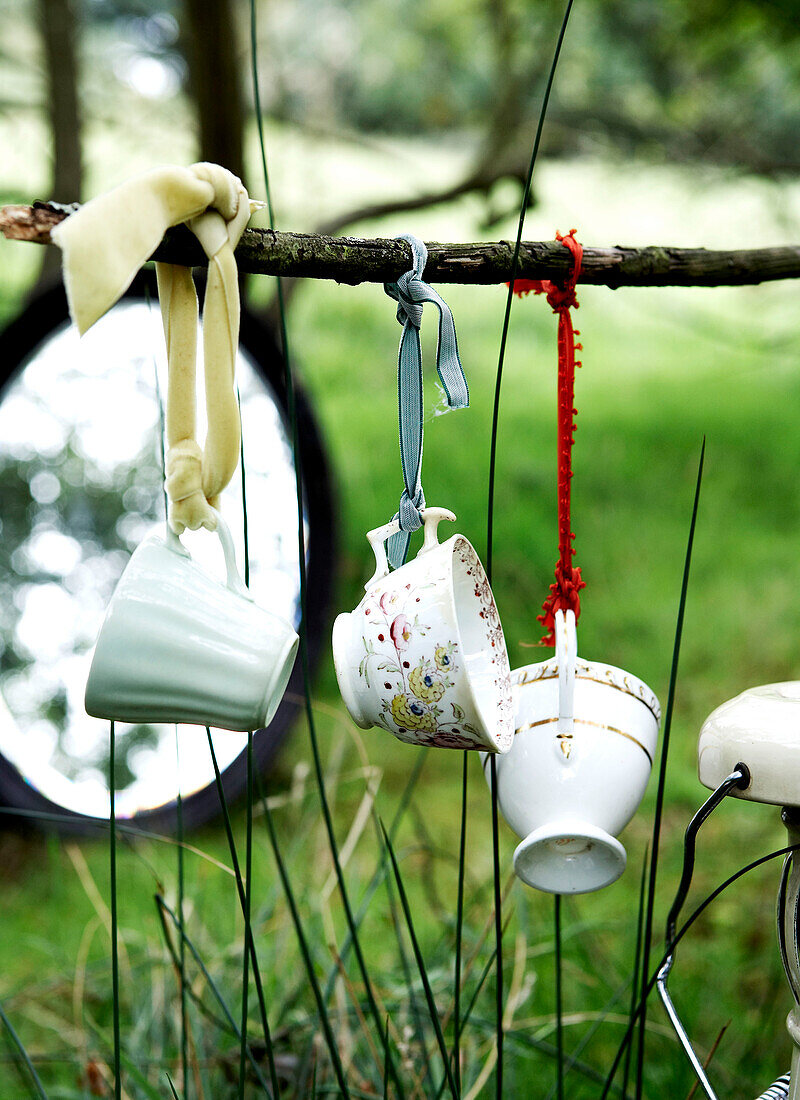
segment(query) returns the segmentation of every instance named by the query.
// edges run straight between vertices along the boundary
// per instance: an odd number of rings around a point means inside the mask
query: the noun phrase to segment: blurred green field
[[[800,357],[794,285],[710,291],[581,289],[578,322],[584,347],[576,388],[578,427],[574,456],[573,512],[577,557],[587,583],[579,629],[581,655],[627,668],[650,684],[665,704],[688,524],[702,439],[707,450],[674,721],[656,917],[657,945],[679,872],[682,830],[705,795],[695,774],[696,731],[709,710],[750,685],[800,676],[796,535],[800,512],[796,481],[800,457]],[[32,1054],[52,1098],[92,1096],[85,1067],[111,1057],[107,849],[105,844],[0,836],[4,887],[0,910],[0,1001]],[[364,532],[392,515],[402,486],[396,436],[395,367],[399,327],[382,288],[305,284],[296,291],[289,320],[292,357],[318,412],[336,475],[341,559],[336,608],[354,607],[370,564]],[[680,949],[671,987],[698,1049],[706,1054],[728,1022],[710,1071],[724,1096],[752,1097],[789,1066],[790,1048],[782,1023],[790,1004],[774,939],[774,897],[780,870],[775,862],[753,873],[716,903]],[[541,659],[537,618],[555,560],[555,319],[542,300],[526,299],[514,304],[501,407],[494,547],[494,586],[513,666]],[[529,216],[526,237],[547,238],[574,225],[585,242],[760,245],[798,237],[799,192],[785,187],[777,217],[777,185],[599,166],[549,165],[539,178],[540,205]],[[424,480],[427,501],[454,509],[461,529],[484,555],[491,404],[505,296],[503,288],[443,288],[455,316],[472,398],[471,409],[433,416],[440,398],[433,381],[434,317],[423,323],[428,368]],[[579,1058],[603,1072],[623,1032],[634,946],[639,875],[650,830],[655,782],[624,838],[630,866],[620,882],[601,893],[564,901],[566,1051],[588,1040]],[[130,1096],[168,1095],[164,1073],[176,1063],[176,988],[152,899],[158,889],[174,904],[177,861],[173,844],[148,840],[124,845],[120,855],[120,924],[123,931],[123,1034]],[[315,688],[315,701],[348,881],[357,903],[381,856],[370,804],[390,822],[417,754],[379,731],[355,731],[338,700],[331,660],[326,660]],[[462,754],[430,751],[397,841],[413,913],[442,1012],[450,1006]],[[513,882],[506,907],[507,1096],[546,1097],[555,1081],[553,1058],[541,1045],[554,1042],[552,899]],[[345,935],[312,778],[307,731],[300,724],[269,784],[278,829],[321,973],[327,972]],[[278,1050],[302,1062],[314,1027],[313,1006],[263,825],[257,824],[254,891],[258,944]],[[187,926],[238,1017],[241,923],[230,874],[201,854],[187,853]],[[693,899],[699,899],[741,864],[785,843],[777,809],[730,801],[702,832]],[[492,949],[484,928],[492,910],[490,802],[477,759],[470,761],[466,957],[477,951],[465,998]],[[384,888],[375,897],[365,927],[365,946],[383,1005],[405,1004],[406,981]],[[232,1096],[239,1051],[195,1006],[191,1010],[200,1096]],[[651,1009],[645,1096],[687,1095],[692,1076],[656,1002]],[[476,1003],[468,1036],[464,1096],[490,1095],[494,988],[489,977]],[[471,239],[480,236],[480,207],[468,199],[449,209],[357,230],[387,236],[408,228],[430,239]],[[278,190],[282,224],[301,230],[316,199],[324,206],[339,179],[291,191],[289,168],[280,169]],[[342,984],[334,995],[343,1047],[354,1054],[353,1081],[368,1091],[370,1055]],[[3,315],[10,316],[33,263],[26,245],[4,245]],[[372,180],[394,169],[409,187],[425,151],[415,149],[401,168],[387,151],[372,156]],[[424,1062],[405,1008],[396,1010],[410,1081]],[[28,1095],[5,1039],[0,1096]],[[221,828],[189,838],[202,853],[230,862]],[[572,1069],[566,1086],[569,1098],[598,1097],[598,1084]],[[291,166],[295,137],[275,132],[271,152],[276,164]],[[451,171],[455,153],[426,151],[433,173]],[[516,840],[502,825],[501,848],[505,872]],[[441,1075],[429,1023],[426,1031],[435,1082]],[[208,991],[194,969],[195,993],[210,1005]],[[350,178],[358,188],[363,162],[354,157]],[[253,296],[265,301],[269,289],[261,280]],[[491,235],[511,236],[510,221]],[[348,980],[361,989],[351,961]],[[259,1031],[254,1000],[250,1028]]]

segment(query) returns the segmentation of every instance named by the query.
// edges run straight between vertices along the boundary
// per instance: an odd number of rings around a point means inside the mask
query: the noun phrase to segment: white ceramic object
[[[456,516],[444,509],[426,508],[423,514],[424,542],[416,557],[390,573],[384,543],[400,529],[395,521],[367,534],[376,558],[376,571],[365,587],[366,594],[353,612],[338,615],[333,628],[333,653],[339,688],[350,715],[360,728],[382,727],[407,743],[505,753],[513,739],[513,704],[508,657],[502,628],[486,574],[471,544],[460,533],[439,544],[437,526],[444,519],[454,521]]]
[[[626,863],[625,850],[616,837],[637,810],[650,776],[661,712],[656,697],[642,681],[613,666],[578,659],[574,612],[556,612],[556,655],[549,660],[512,671],[517,694],[516,734],[510,751],[496,761],[499,808],[507,822],[522,840],[514,854],[515,873],[527,884],[547,892],[563,894],[592,892],[612,883],[622,874]],[[491,784],[488,755],[482,760],[487,781]]]
[[[189,723],[239,731],[257,730],[269,724],[281,699],[293,667],[299,640],[290,622],[256,605],[238,574],[230,531],[220,515],[216,517],[228,575],[225,585],[202,570],[169,527],[149,536],[134,552],[114,592],[97,641],[86,689],[85,708],[91,716],[131,723]]]
[[[706,720],[700,732],[698,748],[698,766],[700,782],[714,790],[734,769],[738,763],[744,763],[750,771],[750,783],[746,789],[735,789],[729,792],[737,798],[784,806],[800,806],[800,681],[790,681],[751,688],[718,707]]]

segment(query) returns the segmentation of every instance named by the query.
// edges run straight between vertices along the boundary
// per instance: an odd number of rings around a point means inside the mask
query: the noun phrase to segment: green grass
[[[651,685],[664,703],[698,455],[705,434],[707,452],[673,728],[656,915],[658,937],[679,875],[682,829],[705,795],[694,774],[696,735],[703,718],[722,701],[753,684],[800,676],[795,641],[800,631],[795,535],[800,515],[795,472],[800,464],[800,348],[792,330],[794,287],[709,292],[582,290],[579,314],[584,366],[578,375],[573,515],[578,563],[587,582],[579,631],[581,654],[628,668]],[[89,1063],[108,1066],[111,1055],[107,845],[8,836],[1,838],[0,1001],[33,1058],[50,1098],[88,1097]],[[380,287],[302,286],[289,316],[294,357],[320,417],[336,476],[342,560],[336,607],[354,607],[370,567],[364,532],[392,516],[402,486],[396,435],[395,358],[400,329]],[[680,947],[670,988],[702,1053],[731,1020],[709,1072],[726,1096],[753,1096],[789,1065],[790,1047],[782,1023],[790,1004],[773,935],[778,868],[773,863],[736,885],[712,907]],[[540,659],[538,613],[555,564],[555,318],[540,299],[514,305],[501,412],[495,528],[495,589],[514,666]],[[121,841],[119,848],[123,1064],[129,1096],[170,1095],[167,1070],[182,1096],[177,985],[152,897],[159,891],[175,909],[178,859],[171,843]],[[653,790],[624,836],[630,867],[619,883],[598,894],[563,900],[565,1047],[569,1055],[605,1010],[610,1014],[580,1056],[603,1072],[624,1030],[636,927],[639,871],[650,830]],[[430,418],[422,476],[428,501],[454,509],[462,530],[483,555],[491,400],[504,301],[503,288],[447,288],[472,394],[472,408]],[[441,1015],[451,1007],[462,754],[431,751],[394,847],[430,983]],[[359,830],[344,870],[355,908],[384,852],[376,821],[358,812],[377,785],[376,811],[390,822],[416,754],[383,732],[353,729],[338,700],[331,660],[326,659],[316,689],[317,717],[340,845]],[[507,1096],[546,1097],[555,1082],[554,1061],[542,1044],[555,1045],[552,900],[514,882],[506,907],[505,986],[516,1005],[508,1029],[505,1074]],[[330,1082],[323,1042],[308,1050],[319,1025],[264,823],[257,815],[254,840],[253,923],[279,1073]],[[322,984],[346,935],[313,779],[308,734],[301,722],[270,785],[275,828]],[[186,929],[235,1018],[239,1018],[242,924],[233,878],[218,865],[186,852]],[[363,944],[379,1004],[390,1016],[390,1041],[412,1083],[423,1064],[386,890],[379,888],[364,924]],[[693,904],[742,863],[784,843],[777,809],[730,801],[701,832]],[[475,758],[470,769],[464,956],[479,949],[462,998],[468,1004],[491,951],[491,820],[488,791]],[[235,1096],[239,1056],[237,1038],[208,1018],[221,1011],[188,953],[187,967],[200,1008],[190,999],[191,1059],[205,1097]],[[384,1062],[383,1038],[371,1028],[372,1050],[354,1010],[364,990],[352,957],[330,1006],[351,1087],[374,1091]],[[656,1002],[649,1013],[646,1096],[686,1096],[691,1076]],[[465,1096],[492,1051],[494,985],[490,971],[463,1038]],[[476,208],[468,202],[415,222],[415,231],[441,238],[473,235]],[[558,191],[526,235],[548,236],[575,223],[564,192]],[[441,1064],[410,942],[404,942],[414,996],[434,1073]],[[29,1095],[8,1042],[0,1039],[0,1096]],[[221,826],[189,839],[224,865],[230,858]],[[580,239],[604,244],[604,207],[595,201],[581,222]],[[684,230],[679,211],[639,232],[675,242]],[[571,1071],[565,1085],[570,1100],[599,1096],[599,1086]],[[503,825],[500,848],[506,874],[516,840]],[[22,271],[3,290],[6,316],[26,275]],[[427,367],[433,364],[433,316],[425,320]],[[260,1035],[256,998],[250,1009],[251,1039]],[[428,370],[427,409],[440,402]],[[234,829],[243,849],[243,817],[234,816]]]

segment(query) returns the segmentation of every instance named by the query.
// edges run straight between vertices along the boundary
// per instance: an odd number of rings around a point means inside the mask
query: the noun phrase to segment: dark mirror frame
[[[332,477],[321,435],[308,398],[295,378],[294,389],[307,530],[307,629],[309,665],[312,675],[329,644],[331,604],[337,560]],[[0,334],[0,402],[7,388],[50,335],[70,319],[63,285],[59,284],[34,296]],[[32,825],[67,834],[95,835],[107,829],[106,820],[79,814],[50,800],[29,784],[15,767],[0,754],[0,818],[8,827],[21,828]],[[288,438],[292,438],[287,401],[284,360],[271,327],[243,303],[240,330],[240,343],[268,388],[273,392]],[[284,698],[269,728],[254,733],[254,760],[258,774],[269,774],[303,705],[303,671],[298,657]],[[183,822],[186,831],[200,827],[215,818],[220,811],[219,795],[214,782],[182,798]],[[126,825],[159,833],[175,833],[177,822],[175,801],[124,819]],[[244,792],[246,781],[246,749],[221,773],[226,799],[231,803]],[[124,298],[157,301],[154,271],[145,269],[136,277]]]

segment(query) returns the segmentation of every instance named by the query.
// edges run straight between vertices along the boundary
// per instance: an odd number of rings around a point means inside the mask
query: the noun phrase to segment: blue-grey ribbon
[[[390,538],[387,544],[388,560],[394,569],[403,564],[407,553],[411,533],[421,526],[425,500],[421,482],[423,431],[423,382],[421,346],[419,333],[424,303],[432,302],[440,312],[436,358],[437,370],[450,408],[463,408],[469,406],[469,391],[459,356],[455,326],[450,309],[434,289],[424,282],[422,278],[428,255],[425,244],[413,235],[403,234],[396,239],[408,241],[411,247],[413,266],[395,282],[384,284],[385,292],[397,302],[397,320],[403,326],[398,355],[398,392],[400,449],[404,486],[395,520],[399,520],[400,532]]]

